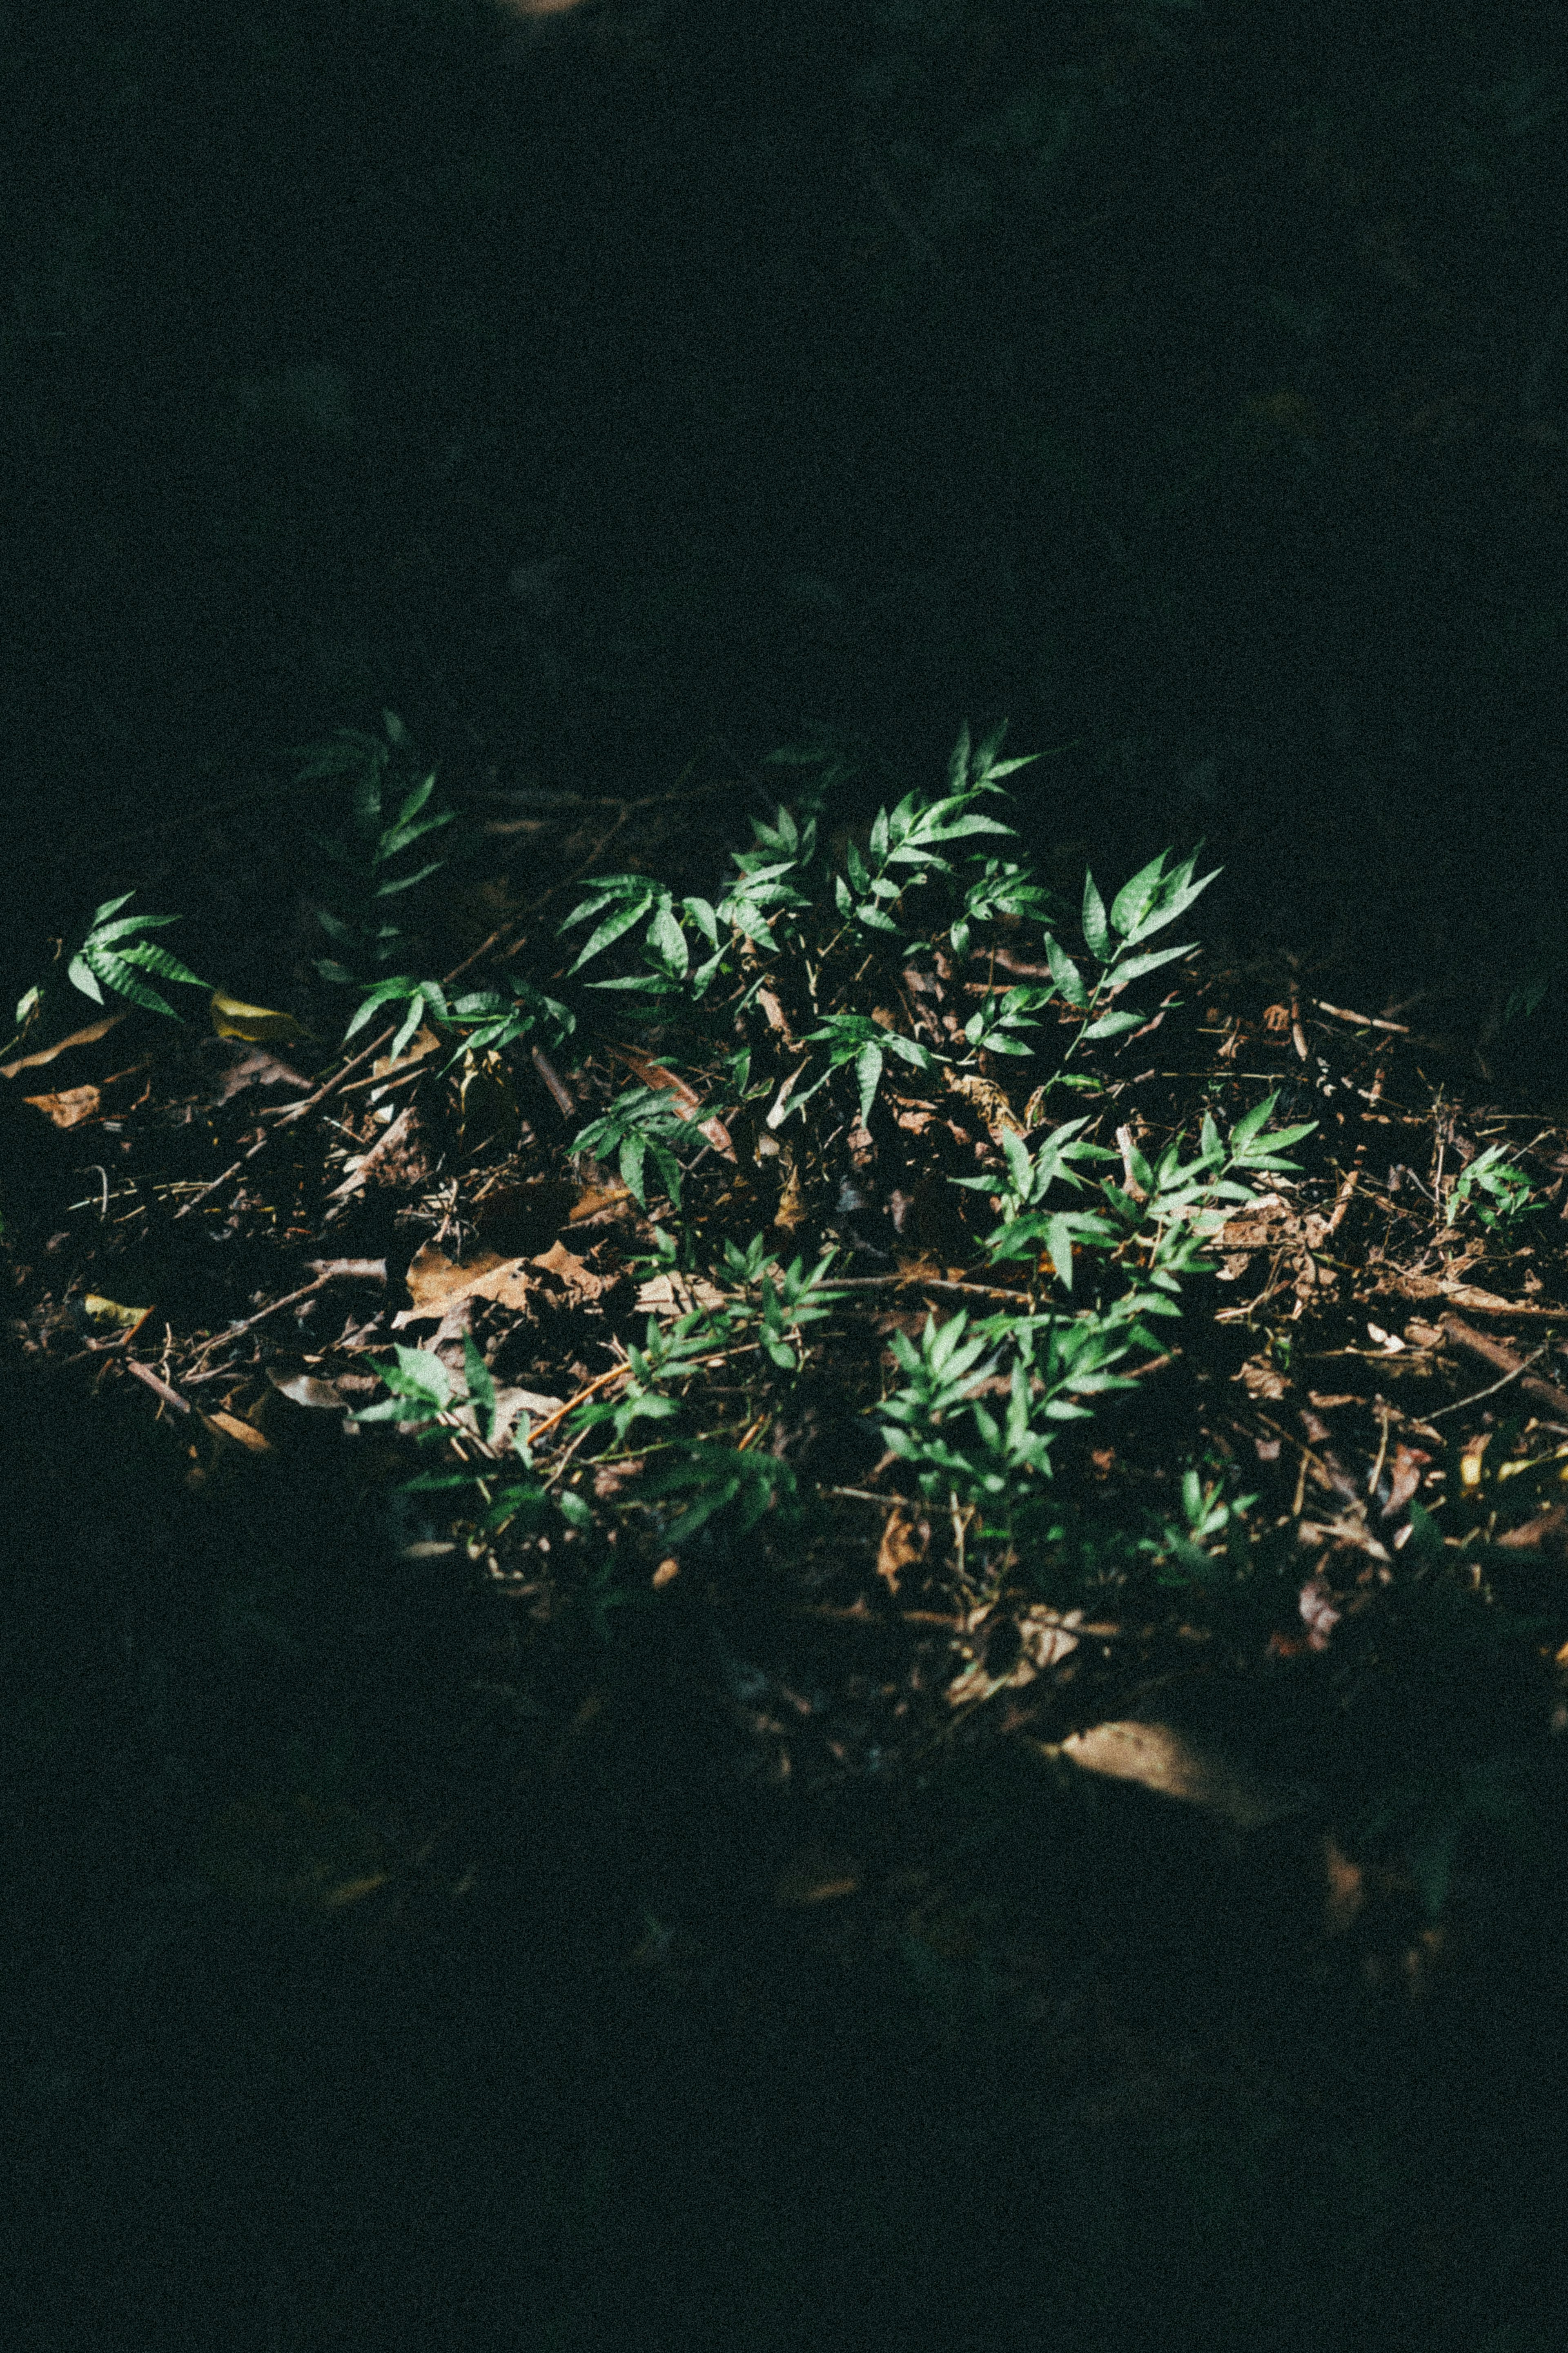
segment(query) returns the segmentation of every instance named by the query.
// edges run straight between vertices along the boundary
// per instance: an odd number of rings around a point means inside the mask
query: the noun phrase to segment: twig
[[[1500,1370],[1503,1377],[1497,1384],[1471,1398],[1459,1400],[1437,1410],[1446,1414],[1491,1395],[1510,1381],[1520,1379],[1523,1392],[1561,1418],[1568,1416],[1568,1393],[1551,1381],[1527,1377],[1530,1368],[1552,1344],[1546,1341],[1528,1358],[1521,1359],[1502,1343],[1476,1331],[1449,1314],[1440,1318],[1439,1330],[1452,1343]]]
[[[1404,1035],[1411,1035],[1409,1026],[1391,1019],[1376,1017],[1368,1017],[1331,1004],[1324,1000],[1313,999],[1311,1001],[1319,1011],[1358,1027],[1379,1029]]]
[[[130,1372],[152,1390],[164,1402],[182,1413],[187,1414],[193,1410],[190,1402],[150,1367],[127,1356],[124,1361]]]
[[[964,1282],[933,1278],[900,1270],[895,1273],[855,1278],[827,1278],[826,1292],[855,1291],[896,1287],[935,1292],[943,1294],[976,1297],[1016,1306],[1026,1306],[1028,1295],[1016,1290]]]
[[[1549,1344],[1542,1344],[1532,1355],[1504,1374],[1495,1382],[1481,1391],[1436,1409],[1425,1417],[1426,1421],[1431,1422],[1479,1402],[1496,1394],[1521,1376],[1545,1352]],[[1536,1389],[1550,1388],[1551,1384],[1537,1383],[1530,1385]]]

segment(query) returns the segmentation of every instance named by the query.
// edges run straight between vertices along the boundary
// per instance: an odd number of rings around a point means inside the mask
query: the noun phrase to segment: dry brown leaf
[[[1242,1382],[1250,1397],[1268,1400],[1279,1400],[1286,1395],[1289,1388],[1288,1379],[1261,1355],[1247,1359],[1234,1378]]]
[[[787,1233],[793,1232],[806,1220],[807,1212],[804,1191],[797,1169],[792,1160],[789,1166],[787,1176],[773,1221],[774,1227]]]
[[[687,1081],[633,1048],[618,1044],[612,1050],[645,1086],[670,1092],[675,1098],[682,1117],[696,1124],[707,1142],[722,1156],[733,1161],[736,1156],[728,1130],[717,1117],[702,1118],[701,1101]]]
[[[401,1073],[440,1049],[441,1040],[438,1036],[426,1026],[421,1025],[405,1050],[395,1057],[388,1055],[377,1058],[372,1064],[372,1075],[378,1081]]]
[[[226,1103],[237,1093],[252,1085],[287,1084],[308,1091],[313,1082],[261,1045],[247,1052],[223,1071],[216,1101]]]
[[[1389,1465],[1390,1493],[1380,1515],[1385,1519],[1393,1516],[1410,1502],[1419,1489],[1423,1472],[1432,1460],[1430,1453],[1424,1450],[1411,1447],[1402,1440],[1397,1442],[1392,1461]]]
[[[0,1078],[11,1079],[23,1070],[46,1064],[70,1049],[97,1041],[105,1036],[127,1016],[124,1009],[108,1014],[50,1046],[20,1057],[0,1067]]]
[[[88,1085],[56,1092],[25,1097],[26,1103],[42,1113],[57,1128],[69,1129],[97,1116],[100,1102],[100,1091],[97,1086]]]
[[[993,1082],[977,1072],[955,1072],[948,1071],[948,1087],[971,1103],[989,1127],[1022,1135],[1026,1131],[1004,1091]]]
[[[422,1245],[408,1267],[405,1281],[416,1309],[425,1314],[438,1314],[452,1298],[471,1292],[484,1277],[503,1265],[512,1263],[492,1250],[480,1251],[466,1261],[453,1261],[429,1241]]]
[[[326,1198],[333,1202],[347,1198],[371,1182],[416,1191],[428,1184],[434,1172],[416,1106],[411,1103],[403,1110],[362,1159],[360,1163]]]
[[[923,1516],[900,1501],[889,1512],[883,1526],[877,1560],[877,1573],[887,1584],[890,1591],[897,1594],[902,1572],[924,1559],[929,1544],[929,1525]]]
[[[558,1240],[548,1250],[535,1256],[529,1263],[552,1278],[565,1289],[572,1304],[592,1302],[611,1287],[613,1279],[594,1273],[584,1260],[574,1255]]]

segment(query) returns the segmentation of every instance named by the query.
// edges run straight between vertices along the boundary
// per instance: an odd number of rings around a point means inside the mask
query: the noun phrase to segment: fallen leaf
[[[452,1261],[438,1248],[427,1241],[420,1248],[408,1266],[405,1281],[416,1309],[423,1314],[439,1313],[446,1301],[468,1292],[487,1274],[510,1262],[494,1251],[485,1250],[465,1261]]]
[[[1388,1497],[1383,1507],[1380,1516],[1384,1519],[1390,1518],[1405,1506],[1419,1490],[1423,1471],[1433,1459],[1428,1452],[1399,1441],[1388,1468],[1390,1484]]]
[[[1109,1778],[1133,1781],[1155,1793],[1220,1816],[1244,1830],[1260,1827],[1310,1807],[1315,1794],[1304,1786],[1267,1777],[1218,1752],[1204,1749],[1169,1725],[1131,1721],[1110,1721],[1089,1727],[1061,1743],[1059,1753],[1083,1770]]]
[[[79,1303],[79,1319],[99,1335],[121,1334],[134,1335],[153,1312],[153,1306],[125,1306],[103,1295],[86,1294]]]
[[[1335,1605],[1330,1588],[1321,1579],[1312,1577],[1301,1588],[1299,1598],[1299,1614],[1307,1630],[1307,1644],[1315,1653],[1328,1650],[1333,1629],[1342,1614]]]
[[[237,1039],[254,1044],[279,1041],[309,1035],[300,1023],[288,1012],[261,1008],[237,1001],[220,989],[214,989],[210,1001],[212,1026],[217,1036]]]
[[[900,1501],[889,1512],[882,1529],[876,1567],[878,1575],[886,1582],[890,1591],[897,1594],[902,1572],[924,1559],[929,1543],[929,1525],[921,1514]]]
[[[1287,1394],[1289,1384],[1287,1377],[1260,1355],[1247,1360],[1232,1379],[1242,1381],[1249,1397],[1270,1401],[1279,1400]]]
[[[28,1104],[41,1112],[57,1128],[69,1129],[97,1116],[100,1108],[100,1092],[97,1086],[87,1085],[68,1090],[23,1098]]]
[[[685,1080],[636,1049],[618,1044],[610,1050],[646,1087],[669,1092],[674,1096],[682,1117],[697,1124],[707,1142],[724,1157],[732,1161],[736,1157],[728,1130],[717,1117],[702,1117],[701,1100]]]
[[[261,1455],[272,1452],[270,1441],[251,1423],[221,1409],[198,1412],[198,1418],[212,1436],[231,1440],[251,1453]]]
[[[285,1377],[279,1374],[275,1368],[268,1367],[268,1378],[276,1390],[294,1403],[307,1408],[345,1409],[347,1401],[335,1383],[303,1372]]]
[[[954,1072],[947,1071],[947,1087],[971,1103],[990,1128],[1021,1135],[1026,1133],[1004,1091],[993,1082],[977,1072]]]
[[[584,1260],[574,1255],[559,1240],[546,1251],[536,1255],[529,1263],[551,1277],[564,1288],[572,1304],[581,1304],[595,1300],[612,1286],[614,1278],[601,1276],[594,1272]]]
[[[773,1219],[773,1227],[787,1233],[796,1230],[805,1220],[807,1213],[804,1192],[797,1169],[792,1160],[789,1165],[784,1186]]]
[[[70,1049],[98,1041],[127,1016],[124,1009],[112,1012],[49,1046],[16,1059],[0,1067],[0,1077],[11,1079],[23,1070],[46,1064]]]
[[[404,1071],[439,1049],[441,1041],[438,1036],[426,1026],[422,1024],[404,1051],[396,1057],[389,1055],[376,1058],[372,1063],[372,1075],[378,1081]]]
[[[1017,1621],[1021,1641],[1021,1654],[1036,1672],[1042,1672],[1061,1662],[1079,1647],[1083,1619],[1082,1609],[1075,1609],[1063,1616],[1041,1607],[1034,1607],[1019,1615]]]
[[[339,1186],[326,1198],[331,1203],[348,1198],[370,1182],[416,1191],[428,1183],[434,1172],[425,1143],[417,1107],[411,1103],[403,1110]]]
[[[287,1084],[307,1091],[312,1082],[259,1046],[235,1061],[222,1073],[217,1099],[218,1103],[226,1103],[236,1094],[250,1085]]]

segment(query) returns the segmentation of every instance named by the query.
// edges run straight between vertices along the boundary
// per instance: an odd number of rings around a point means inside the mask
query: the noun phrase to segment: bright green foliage
[[[616,1153],[622,1180],[641,1207],[647,1207],[646,1182],[647,1162],[651,1161],[671,1201],[679,1208],[681,1200],[681,1170],[673,1147],[701,1148],[705,1142],[700,1127],[678,1113],[668,1091],[639,1084],[621,1094],[602,1116],[581,1131],[571,1145],[572,1152],[605,1156]]]
[[[104,986],[139,1006],[177,1018],[173,1008],[141,975],[150,972],[164,979],[204,988],[210,987],[168,951],[134,936],[141,931],[178,922],[177,915],[117,915],[135,893],[127,892],[96,908],[88,934],[68,965],[67,976],[75,987],[101,1005]],[[26,1018],[19,1006],[18,1018]]]
[[[676,1231],[655,1228],[645,1271],[692,1282],[700,1302],[614,1344],[621,1358],[552,1423],[549,1471],[516,1441],[529,1481],[499,1488],[485,1441],[485,1375],[470,1362],[466,1398],[453,1399],[440,1365],[400,1349],[386,1376],[394,1397],[373,1413],[408,1422],[458,1451],[453,1510],[484,1539],[559,1525],[580,1535],[595,1624],[624,1590],[593,1546],[627,1519],[676,1547],[718,1518],[743,1529],[805,1509],[781,1411],[802,1375],[866,1355],[829,1254],[783,1265],[763,1233],[742,1246],[719,1209],[808,1168],[821,1198],[850,1124],[890,1140],[880,1105],[888,1085],[937,1109],[947,1092],[1016,1076],[1036,1109],[1058,1082],[1100,1097],[1120,1041],[1160,1015],[1125,1001],[1139,983],[1192,955],[1192,945],[1152,946],[1215,878],[1165,851],[1106,900],[1087,876],[1071,949],[1062,903],[1024,860],[998,858],[994,839],[1010,834],[1002,780],[1025,763],[1001,759],[999,729],[976,748],[964,731],[941,796],[907,793],[836,849],[822,838],[821,804],[760,821],[716,902],[627,872],[593,882],[560,928],[585,934],[564,979],[449,1000],[437,984],[391,976],[366,989],[353,1029],[381,1006],[405,1006],[400,1044],[426,1018],[463,1046],[504,1051],[538,1034],[562,1049],[576,1035],[570,985],[611,992],[690,1092],[639,1082],[613,1096],[567,1146],[613,1163],[640,1209],[657,1186],[676,1214]],[[973,1323],[964,1313],[889,1338],[895,1377],[843,1409],[866,1414],[927,1502],[952,1509],[960,1556],[966,1538],[1038,1563],[1079,1510],[1057,1496],[1052,1448],[1110,1392],[1131,1388],[1225,1217],[1254,1198],[1246,1178],[1293,1167],[1283,1155],[1311,1125],[1269,1130],[1273,1096],[1237,1117],[1227,1140],[1209,1115],[1194,1149],[1173,1136],[1153,1157],[1127,1142],[1123,1168],[1099,1126],[1103,1109],[1021,1134],[1016,1111],[977,1138],[984,1171],[950,1180],[997,1205],[977,1247],[997,1267],[1027,1266],[1016,1304]],[[1162,1574],[1194,1577],[1217,1541],[1245,1548],[1244,1504],[1223,1504],[1200,1485],[1184,1497],[1184,1525],[1151,1539]],[[977,1008],[963,965],[994,973],[994,951],[1018,939],[1051,979],[983,989]],[[828,773],[838,753],[824,744],[793,751],[791,764]],[[727,1169],[713,1155],[713,1118],[729,1122],[734,1157]],[[618,1483],[595,1493],[590,1468],[624,1465]],[[963,1006],[941,1022],[921,999]]]
[[[1532,1187],[1525,1172],[1506,1159],[1503,1147],[1496,1145],[1486,1147],[1466,1166],[1456,1182],[1448,1200],[1445,1222],[1451,1226],[1463,1208],[1470,1207],[1485,1229],[1517,1227],[1525,1218],[1540,1214],[1544,1205],[1531,1198]]]

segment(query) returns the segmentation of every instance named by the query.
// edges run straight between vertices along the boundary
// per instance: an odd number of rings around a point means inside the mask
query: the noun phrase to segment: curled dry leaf
[[[17,1058],[0,1067],[0,1078],[11,1079],[23,1070],[44,1065],[71,1049],[95,1042],[106,1036],[126,1015],[125,1008],[108,1014],[51,1045]]]
[[[327,1198],[331,1203],[348,1198],[370,1182],[417,1192],[428,1184],[435,1172],[425,1140],[417,1107],[411,1103],[403,1110],[354,1168]]]

